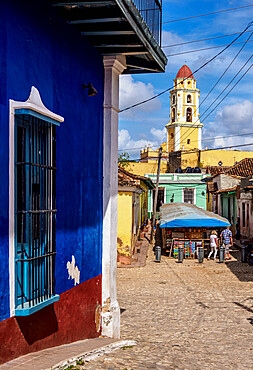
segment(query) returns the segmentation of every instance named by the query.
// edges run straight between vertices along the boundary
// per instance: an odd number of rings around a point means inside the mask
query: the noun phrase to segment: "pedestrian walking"
[[[226,226],[228,227],[222,231],[221,235],[222,239],[225,249],[225,260],[229,260],[231,259],[229,251],[230,246],[233,246],[233,242],[232,233],[230,229],[230,226]]]
[[[210,238],[210,244],[211,250],[209,254],[207,259],[210,260],[211,255],[214,253],[214,260],[216,260],[217,253],[218,249],[218,240],[217,233],[214,229],[211,233]]]

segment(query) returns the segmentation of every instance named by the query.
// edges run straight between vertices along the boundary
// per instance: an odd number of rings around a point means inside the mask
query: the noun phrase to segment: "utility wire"
[[[189,78],[195,74],[211,62],[224,52],[226,50],[242,36],[253,23],[253,22],[250,22],[244,30],[229,44],[222,50],[213,57],[206,62],[198,68],[190,75],[184,78],[183,81]],[[128,110],[140,105],[148,102],[160,96],[176,87],[179,83],[179,81],[176,85],[168,88],[158,94],[157,94],[150,98],[140,102],[132,105],[119,111],[119,113],[121,113]]]
[[[253,132],[249,132],[249,133],[238,134],[234,135],[228,135],[227,134],[226,139],[230,137],[238,137],[250,135],[253,135]],[[216,139],[224,138],[224,136],[217,136],[215,137],[214,137],[202,139],[202,143],[204,141],[210,141]],[[136,148],[129,148],[121,149],[117,150],[120,152],[121,151],[126,151],[126,152],[130,150],[138,150],[143,149],[143,147],[140,147]],[[199,140],[193,140],[190,142],[196,142]],[[169,152],[164,152],[167,153]],[[154,149],[153,151],[155,151]]]
[[[194,115],[199,108],[204,102],[208,97],[220,81],[231,66],[242,51],[246,44],[246,41],[248,41],[252,35],[253,33],[252,31],[248,39],[248,40],[245,41],[244,44],[238,52],[225,70],[217,81],[213,86],[204,99],[195,110],[193,114]],[[205,111],[206,112],[202,113],[200,117],[202,117],[211,107],[217,100],[228,87],[240,72],[245,66],[252,57],[252,54],[251,56],[239,71],[230,82],[223,90],[219,95],[208,107]],[[197,123],[198,120],[197,120],[190,126],[182,136],[182,137],[175,142],[174,145],[179,141],[181,143],[184,137],[186,138],[185,139],[190,135],[185,136],[193,126]],[[197,128],[196,126],[193,131]],[[201,121],[204,122],[205,119]]]
[[[203,123],[210,115],[221,103],[230,93],[237,85],[242,79],[249,71],[252,67],[253,65],[252,63],[249,67],[236,83],[233,86],[228,92],[212,110],[202,121]],[[214,103],[216,101],[238,75],[245,66],[249,61],[252,57],[253,55],[252,55],[241,68],[236,75],[230,82],[223,90],[221,93],[210,106],[212,106]],[[242,146],[253,145],[253,144],[241,144],[243,145],[239,145],[239,147]],[[248,135],[248,134],[241,134],[237,135],[234,135],[235,136],[239,136]],[[185,132],[189,131],[189,130],[196,122],[195,123]],[[226,148],[227,147],[224,147],[220,148],[217,149],[222,149]],[[185,139],[188,139],[186,138],[190,135],[187,135]],[[180,143],[182,140],[182,138],[180,138]],[[231,146],[228,146],[227,148],[230,148]],[[164,151],[163,153],[169,153]],[[194,130],[197,128],[199,127],[195,127]],[[231,147],[236,147],[238,146],[233,146]],[[208,109],[204,112],[205,113]],[[230,136],[231,138],[233,135]],[[174,146],[176,143],[175,141]],[[212,150],[214,149],[209,149]]]
[[[227,149],[242,147],[248,146],[252,146],[253,144],[253,143],[247,143],[245,144],[230,145],[228,146],[218,147],[212,148],[204,149],[200,150],[203,152],[204,150],[205,152],[210,151],[220,150]],[[126,161],[122,160],[117,162],[119,163],[123,162],[128,163],[132,163],[130,162],[137,163],[141,163],[139,158],[137,159],[131,159]],[[197,151],[199,151],[199,149],[190,149],[188,150],[184,150],[183,152],[188,154],[189,153],[193,153]],[[157,160],[158,160],[158,157],[152,157],[148,159]],[[164,154],[168,154],[170,153],[165,151],[161,153]]]
[[[207,38],[201,39],[190,41],[174,44],[161,46],[164,48],[175,47],[189,44],[212,40],[215,39],[227,37],[239,34],[241,32],[235,32],[237,33],[233,33],[224,35],[214,36]],[[245,33],[252,32],[250,31],[246,31]]]
[[[194,16],[185,17],[180,19],[177,19],[169,21],[162,22],[162,24],[166,24],[176,22],[192,19],[194,18],[206,16],[220,13],[225,12],[231,11],[239,9],[247,8],[248,7],[252,7],[253,5],[253,4],[248,4],[250,5],[246,5],[238,7],[237,7],[221,10],[208,13],[196,15]]]
[[[203,116],[211,107],[221,96],[225,91],[231,84],[234,80],[244,68],[246,65],[250,60],[253,56],[253,54],[252,54],[245,63],[240,69],[237,73],[232,79],[229,83],[215,99],[209,107],[209,108],[204,111],[202,115]],[[203,118],[203,121],[214,111],[212,110],[207,116]],[[249,70],[251,68],[250,66]],[[234,88],[236,86],[235,84]]]
[[[167,57],[169,57],[181,55],[191,53],[202,51],[206,51],[208,50],[220,48],[226,46],[230,44],[225,44],[223,45],[213,46],[211,47],[196,49],[188,51],[178,53],[170,54],[166,54]],[[233,45],[237,45],[245,42],[243,41],[241,42],[233,43]],[[246,42],[250,42],[253,40],[250,40]]]
[[[209,114],[205,117],[204,118],[202,121],[202,122],[208,118],[211,114],[221,103],[230,93],[237,85],[241,80],[248,72],[252,67],[253,65],[252,63],[249,68],[246,71],[234,85],[218,104],[213,108]]]

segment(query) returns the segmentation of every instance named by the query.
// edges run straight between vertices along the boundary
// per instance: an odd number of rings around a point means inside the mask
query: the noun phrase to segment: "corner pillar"
[[[104,142],[103,165],[103,247],[102,270],[102,335],[115,338],[120,338],[120,308],[117,301],[117,206],[118,184],[118,124],[119,102],[119,76],[126,67],[125,56],[104,56]]]

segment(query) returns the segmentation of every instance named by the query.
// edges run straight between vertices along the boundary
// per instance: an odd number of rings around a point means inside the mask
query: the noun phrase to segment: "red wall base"
[[[101,303],[101,290],[102,274],[81,284],[61,294],[59,301],[27,317],[12,317],[4,321],[0,322],[0,364],[28,353],[38,351],[47,348],[73,342],[82,339],[98,337],[100,333],[99,328],[97,332],[96,321],[98,325],[99,315],[97,308]]]

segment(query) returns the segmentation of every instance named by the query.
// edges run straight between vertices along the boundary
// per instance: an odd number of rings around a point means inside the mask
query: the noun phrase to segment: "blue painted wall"
[[[57,191],[56,195],[57,221],[56,247],[57,251],[56,264],[56,293],[61,293],[73,287],[73,280],[68,280],[67,261],[71,261],[71,255],[75,256],[76,264],[80,270],[80,283],[101,274],[102,252],[102,191],[103,121],[103,64],[101,56],[73,26],[69,25],[58,16],[57,9],[51,7],[47,1],[13,1],[9,2],[1,0],[0,27],[0,165],[1,180],[0,193],[0,238],[1,260],[0,295],[0,320],[9,317],[9,283],[8,204],[9,170],[8,164],[9,148],[9,99],[26,102],[32,85],[38,88],[43,102],[47,108],[64,117],[65,120],[57,130]],[[89,98],[82,88],[82,83],[92,83],[100,94]]]

